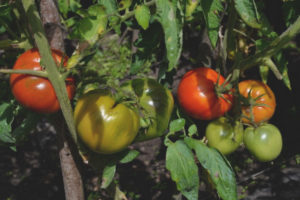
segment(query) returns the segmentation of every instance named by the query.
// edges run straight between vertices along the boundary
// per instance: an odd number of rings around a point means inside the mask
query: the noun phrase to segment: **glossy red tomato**
[[[242,106],[242,114],[247,117],[242,117],[242,121],[245,123],[249,123],[249,117],[251,120],[252,114],[253,116],[253,122],[258,123],[264,122],[270,119],[273,115],[275,111],[276,105],[276,101],[275,96],[273,92],[270,88],[269,86],[262,82],[257,80],[244,80],[246,81],[241,81],[238,86],[239,87],[239,91],[241,95],[247,98],[248,98],[249,95],[251,98],[248,103],[250,104]],[[251,103],[252,105],[252,110],[251,107]]]
[[[223,76],[218,74],[216,71],[210,68],[201,67],[192,70],[186,73],[179,84],[177,93],[179,102],[182,108],[191,116],[197,119],[205,120],[209,120],[217,118],[223,115],[232,107],[233,96],[227,93],[223,93],[218,94],[216,90],[217,81],[219,76],[218,86],[220,86],[225,80]]]
[[[60,106],[53,87],[48,79],[31,75],[19,74],[12,74],[10,77],[10,83],[13,94],[19,103],[28,108],[37,112],[44,113],[52,113],[57,112],[60,108]],[[16,61],[13,67],[14,70],[32,70],[39,71],[43,70],[40,64],[41,59],[38,51],[35,47],[23,53]],[[68,58],[61,52],[57,50],[52,50],[52,55],[58,66],[59,66],[63,58],[63,65],[66,66]],[[73,98],[75,90],[75,83],[73,78],[70,77],[66,79],[66,85],[69,98]]]

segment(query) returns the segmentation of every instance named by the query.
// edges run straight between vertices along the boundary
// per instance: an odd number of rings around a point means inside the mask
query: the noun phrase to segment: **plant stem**
[[[46,71],[42,71],[26,70],[21,70],[5,69],[0,69],[0,73],[15,74],[25,74],[37,76],[45,78],[48,78],[48,73]]]
[[[56,123],[55,123],[58,135],[59,150],[59,154],[61,167],[63,178],[65,193],[66,200],[84,200],[84,196],[83,185],[81,175],[75,161],[73,152],[72,152],[65,133],[66,131],[65,126],[65,122],[66,122],[74,142],[77,143],[77,138],[72,109],[67,93],[65,81],[59,72],[57,67],[52,57],[50,49],[41,20],[36,8],[35,4],[35,0],[22,0],[23,5],[30,24],[32,33],[41,56],[45,65],[45,69],[49,76],[48,77],[54,89],[59,102],[64,118],[60,115],[56,119]],[[58,12],[53,0],[47,0],[45,3],[49,5],[55,5],[48,8],[50,12]],[[51,46],[55,44],[51,42]],[[46,18],[50,16],[45,15]],[[64,43],[60,41],[62,44]]]
[[[67,93],[65,82],[61,77],[57,67],[52,57],[49,45],[38,13],[33,0],[22,0],[25,11],[28,16],[28,19],[31,25],[31,29],[33,33],[33,36],[35,40],[41,56],[45,64],[45,69],[49,76],[48,78],[53,86],[60,104],[62,112],[65,118],[68,127],[72,137],[75,143],[77,143],[77,136],[75,127],[74,123],[72,107],[71,106]]]
[[[263,50],[259,52],[254,55],[242,60],[234,66],[231,70],[232,71],[233,69],[238,68],[242,71],[246,70],[257,65],[264,63],[266,58],[269,58],[277,53],[289,43],[300,31],[300,17],[298,17],[294,24],[289,27],[288,29],[272,42]]]

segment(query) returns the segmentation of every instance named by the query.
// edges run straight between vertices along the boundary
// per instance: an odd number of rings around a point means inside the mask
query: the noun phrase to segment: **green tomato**
[[[157,137],[162,136],[168,127],[170,118],[173,110],[174,104],[173,96],[170,91],[153,79],[143,78],[145,79],[134,79],[122,85],[123,90],[126,91],[133,92],[137,96],[139,105],[144,116],[141,124],[145,128],[140,131],[135,141],[143,141],[152,139]]]
[[[111,97],[110,92],[103,90],[93,90],[80,97],[75,107],[74,114],[75,123],[78,135],[82,142],[90,149],[95,152],[105,154],[110,154],[118,152],[124,149],[132,143],[138,132],[140,126],[139,119],[139,115],[134,111],[121,103],[117,104],[115,100]]]
[[[271,161],[278,157],[282,149],[282,137],[280,132],[278,128],[275,126],[271,124],[263,124],[258,127],[250,127],[246,128],[244,135],[244,143],[246,147],[256,159],[262,162],[266,162]]]
[[[238,148],[241,143],[243,139],[243,126],[240,122],[236,121],[235,124],[231,124],[228,119],[224,117],[221,117],[216,120],[210,122],[206,128],[206,137],[208,141],[208,146],[213,147],[219,150],[222,154],[227,155],[233,152]]]

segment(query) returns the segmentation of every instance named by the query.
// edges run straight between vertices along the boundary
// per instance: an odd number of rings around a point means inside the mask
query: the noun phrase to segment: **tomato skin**
[[[222,154],[226,155],[230,154],[236,150],[239,147],[243,140],[243,124],[237,121],[232,125],[229,121],[229,120],[224,117],[220,117],[220,118],[210,122],[206,128],[206,137],[208,141],[208,146],[213,147],[219,150]]]
[[[275,111],[276,105],[276,101],[275,96],[273,92],[270,88],[269,86],[262,82],[257,80],[247,80],[240,82],[238,86],[239,87],[239,91],[241,95],[247,98],[250,91],[250,95],[252,98],[256,98],[262,95],[264,95],[263,96],[256,100],[255,103],[260,104],[267,104],[265,105],[260,105],[254,106],[252,111],[253,113],[254,118],[254,122],[257,123],[265,122],[270,119],[273,115]],[[242,114],[248,117],[249,118],[251,117],[251,110],[249,106],[243,106],[242,109]],[[242,121],[245,123],[249,123],[249,120],[246,118],[242,117]]]
[[[92,151],[103,154],[111,154],[122,151],[124,149],[133,142],[138,132],[140,126],[139,121],[139,116],[137,113],[121,103],[117,104],[110,94],[107,90],[93,90],[80,97],[75,107],[74,114],[75,123],[78,135],[82,142]]]
[[[143,79],[134,79],[122,85],[123,90],[133,91],[136,95],[138,97],[138,101],[140,105],[145,112],[146,115],[151,119],[151,123],[149,127],[142,129],[136,138],[135,141],[139,142],[149,140],[158,137],[162,136],[168,127],[170,118],[173,110],[174,104],[174,100],[171,92],[155,80],[153,79],[145,78]]]
[[[61,109],[53,87],[51,83],[48,79],[31,75],[19,74],[12,74],[10,77],[10,83],[12,92],[18,102],[24,106],[34,111],[41,113],[54,113]],[[14,70],[30,70],[41,71],[42,67],[40,64],[40,55],[37,49],[33,48],[25,52],[19,56],[15,63],[13,67]],[[68,94],[69,99],[73,98],[75,91],[75,80],[71,77],[66,78],[66,86]],[[63,58],[63,65],[66,66],[68,58],[61,52],[53,49],[51,54],[58,65],[59,65]]]
[[[179,84],[177,92],[179,102],[181,106],[185,111],[189,115],[197,119],[206,120],[211,120],[219,117],[223,115],[232,107],[233,98],[231,94],[222,94],[223,98],[217,96],[215,91],[215,87],[219,76],[219,81],[218,85],[221,85],[225,80],[223,76],[218,74],[215,70],[208,68],[204,67],[200,67],[189,71],[184,75]]]
[[[249,127],[245,129],[244,138],[244,143],[246,147],[254,157],[258,160],[262,162],[266,162],[271,161],[278,157],[282,149],[282,137],[280,132],[278,128],[275,126],[271,124],[261,124],[263,125],[256,127],[258,128],[250,127]]]

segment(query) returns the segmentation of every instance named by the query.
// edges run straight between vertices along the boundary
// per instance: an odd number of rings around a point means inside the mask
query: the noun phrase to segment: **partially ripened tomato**
[[[12,74],[10,77],[10,83],[13,94],[19,103],[28,108],[37,112],[44,113],[52,113],[57,112],[60,108],[60,106],[53,87],[51,83],[48,79],[31,75],[21,74]],[[41,59],[38,50],[35,48],[27,51],[20,55],[16,61],[13,67],[14,70],[32,70],[39,71],[44,70],[40,64]],[[68,58],[61,52],[57,50],[52,50],[52,56],[59,67],[63,61],[63,66],[66,66]],[[66,79],[66,86],[69,99],[73,98],[75,90],[75,82],[73,78],[70,77]]]
[[[93,90],[80,97],[75,107],[74,114],[75,124],[79,138],[89,149],[95,152],[105,154],[111,154],[122,151],[124,149],[133,142],[138,132],[140,126],[139,115],[133,110],[121,103],[117,103],[108,90]]]
[[[225,81],[223,76],[219,74],[213,69],[204,67],[200,67],[192,70],[186,73],[181,80],[179,84],[177,93],[179,102],[184,111],[191,116],[197,119],[206,120],[211,120],[219,117],[224,115],[232,106],[233,96],[227,92],[224,93],[219,89],[224,82]]]
[[[206,136],[208,143],[209,146],[218,149],[222,154],[227,155],[235,151],[243,141],[243,126],[241,122],[235,121],[232,125],[230,122],[227,118],[223,117],[220,117],[220,118],[209,123],[207,127],[206,128]]]
[[[247,101],[244,105],[242,105],[242,115],[247,117],[242,117],[242,121],[246,123],[249,123],[251,118],[253,117],[253,119],[252,119],[254,123],[259,123],[264,122],[270,119],[273,115],[275,111],[276,105],[276,101],[275,96],[273,92],[270,88],[269,86],[262,82],[257,80],[244,80],[246,81],[241,81],[238,86],[239,87],[239,91],[241,95],[248,99],[248,103]]]
[[[271,161],[278,157],[282,149],[282,137],[280,132],[279,129],[275,126],[271,124],[263,124],[259,126],[255,128],[256,127],[249,127],[245,129],[244,136],[244,143],[246,147],[254,157],[258,160],[262,162],[266,162]]]
[[[124,91],[133,91],[136,96],[141,107],[144,119],[146,122],[145,127],[142,128],[135,141],[143,141],[162,136],[168,127],[170,118],[173,110],[174,104],[173,96],[169,90],[153,79],[145,78],[143,79],[134,79],[123,84],[122,87]]]

